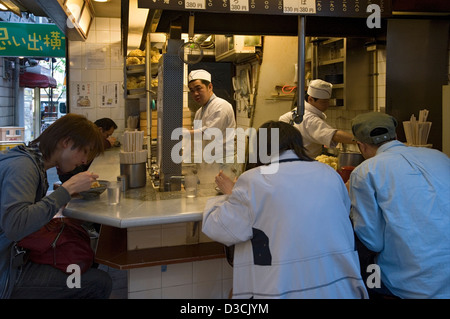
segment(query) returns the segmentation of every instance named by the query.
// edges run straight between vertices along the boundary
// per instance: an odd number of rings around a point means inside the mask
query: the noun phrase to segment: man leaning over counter
[[[383,113],[372,112],[359,115],[352,120],[352,130],[362,154],[366,159],[351,172],[349,189],[351,201],[351,215],[356,235],[367,248],[376,253],[375,262],[381,270],[381,287],[368,290],[372,297],[375,293],[403,298],[450,298],[450,159],[443,153],[437,150],[420,147],[410,147],[396,140],[396,118]]]

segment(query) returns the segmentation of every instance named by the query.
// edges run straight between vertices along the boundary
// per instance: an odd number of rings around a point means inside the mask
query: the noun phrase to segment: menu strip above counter
[[[369,8],[369,5],[375,5],[379,10],[381,16],[390,16],[392,12],[391,0],[289,0],[197,0],[138,0],[138,7],[143,8],[169,10],[186,11],[194,12],[199,11],[211,13],[237,13],[256,14],[279,15],[308,15],[334,17],[366,17],[373,12],[373,6]]]

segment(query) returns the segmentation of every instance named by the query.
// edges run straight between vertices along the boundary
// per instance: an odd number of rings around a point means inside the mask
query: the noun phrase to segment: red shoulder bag
[[[66,273],[68,265],[73,264],[79,265],[82,273],[86,271],[92,266],[94,259],[94,253],[90,244],[90,237],[86,230],[82,227],[78,221],[66,217],[62,218],[54,218],[47,224],[37,231],[29,235],[18,242],[18,246],[25,248],[28,252],[29,260],[36,263],[50,265]]]

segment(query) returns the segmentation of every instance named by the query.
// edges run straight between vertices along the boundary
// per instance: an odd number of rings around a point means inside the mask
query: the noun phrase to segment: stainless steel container
[[[364,158],[361,153],[353,152],[340,152],[338,156],[338,169],[345,166],[351,166],[355,167],[357,166],[364,161]]]
[[[117,182],[118,180],[121,184],[121,191],[124,192],[128,189],[128,179],[126,175],[119,175],[121,176],[117,176]]]
[[[145,163],[129,164],[120,164],[120,175],[126,175],[127,184],[127,188],[135,188],[144,187],[146,184],[147,174],[146,167],[146,163],[144,162]]]

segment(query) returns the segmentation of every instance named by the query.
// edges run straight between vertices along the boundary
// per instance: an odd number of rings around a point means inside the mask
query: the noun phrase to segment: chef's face
[[[207,86],[200,80],[194,80],[196,81],[191,81],[188,85],[191,95],[195,102],[202,106],[206,105],[206,104],[209,100],[212,94],[212,85],[210,82]]]
[[[308,102],[312,105],[319,109],[320,111],[324,112],[328,109],[330,101],[329,99],[316,99],[309,96],[308,98]]]

